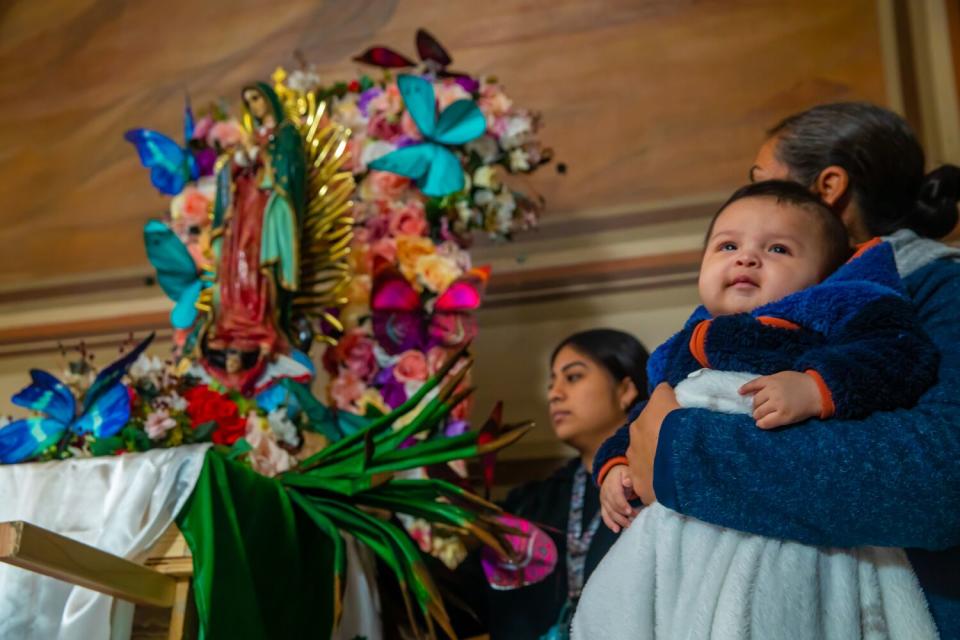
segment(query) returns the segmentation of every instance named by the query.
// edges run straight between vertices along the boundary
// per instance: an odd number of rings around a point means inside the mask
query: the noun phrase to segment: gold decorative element
[[[279,67],[273,74],[274,88],[290,120],[297,128],[303,138],[307,169],[306,200],[300,240],[300,287],[294,298],[294,307],[342,332],[342,324],[328,311],[344,306],[347,301],[345,293],[353,275],[347,261],[353,236],[353,203],[350,197],[356,186],[351,172],[342,168],[347,159],[347,145],[351,130],[331,121],[327,115],[327,103],[318,99],[314,92],[300,92],[284,84],[288,74]],[[334,344],[335,339],[322,334],[319,339]]]

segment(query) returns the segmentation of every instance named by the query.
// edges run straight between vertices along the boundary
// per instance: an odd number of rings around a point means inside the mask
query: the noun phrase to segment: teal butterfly
[[[13,396],[12,403],[43,414],[42,416],[18,420],[0,428],[0,464],[16,463],[33,457],[60,441],[67,432],[78,435],[91,434],[98,438],[112,437],[125,426],[130,416],[130,400],[127,388],[120,381],[127,370],[146,348],[153,338],[152,334],[137,346],[100,372],[86,393],[78,415],[77,403],[71,390],[54,376],[42,370],[31,370],[31,384]]]
[[[422,193],[428,196],[440,197],[462,190],[464,186],[463,170],[458,157],[446,146],[458,146],[480,137],[486,130],[485,118],[476,103],[469,99],[459,100],[449,105],[438,117],[434,90],[430,81],[418,76],[400,75],[397,80],[398,87],[408,112],[423,136],[424,141],[397,149],[369,163],[368,167],[375,170],[387,171],[415,180]]]
[[[188,329],[193,326],[198,314],[196,303],[202,290],[211,284],[201,279],[192,257],[184,244],[168,226],[157,220],[151,220],[144,226],[144,239],[147,256],[157,272],[157,280],[161,288],[176,303],[171,313],[171,323],[175,329]]]

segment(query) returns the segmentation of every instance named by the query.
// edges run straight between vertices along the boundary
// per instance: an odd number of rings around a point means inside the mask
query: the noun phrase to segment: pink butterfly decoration
[[[489,273],[489,267],[476,268],[454,281],[435,299],[432,314],[425,310],[420,295],[394,266],[385,265],[376,270],[371,293],[371,305],[374,333],[378,342],[388,353],[397,354],[412,349],[425,351],[432,346],[457,347],[474,338],[478,332],[474,312],[480,305]]]
[[[499,556],[492,548],[484,547],[481,552],[481,564],[489,584],[496,590],[511,590],[542,581],[552,573],[557,564],[558,554],[554,541],[543,531],[528,521],[505,513],[497,518],[501,523],[518,530],[520,534],[509,534],[504,537],[520,560],[512,562]]]

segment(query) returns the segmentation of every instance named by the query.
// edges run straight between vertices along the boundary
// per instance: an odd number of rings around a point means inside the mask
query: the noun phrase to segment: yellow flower
[[[446,290],[453,281],[461,275],[460,271],[455,262],[448,258],[435,254],[420,256],[416,263],[416,272],[419,278],[427,288],[436,293],[440,293]]]
[[[433,243],[430,239],[425,237],[404,235],[396,238],[396,250],[400,271],[409,282],[416,282],[417,267],[417,261],[423,256],[432,254],[436,251]]]

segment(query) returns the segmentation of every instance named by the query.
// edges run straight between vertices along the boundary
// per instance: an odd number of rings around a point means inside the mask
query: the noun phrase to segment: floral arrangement
[[[464,487],[465,458],[479,458],[489,488],[494,454],[523,435],[531,424],[501,425],[499,405],[480,429],[469,429],[469,343],[477,331],[475,313],[482,301],[490,269],[472,265],[468,249],[476,231],[502,241],[535,225],[544,204],[540,198],[511,186],[511,176],[531,173],[551,158],[537,139],[538,115],[514,105],[496,80],[447,71],[449,56],[427,33],[419,32],[420,65],[378,46],[360,58],[387,70],[375,81],[366,76],[325,88],[310,70],[274,74],[274,88],[261,83],[245,88],[243,125],[218,106],[197,121],[187,103],[182,144],[147,128],[126,132],[157,189],[173,198],[163,220],[151,220],[144,229],[147,256],[157,269],[158,284],[175,303],[171,318],[176,349],[168,362],[145,354],[149,337],[98,371],[87,354],[70,363],[62,379],[34,369],[31,383],[12,399],[35,415],[19,420],[0,419],[0,464],[141,451],[209,441],[226,455],[275,480],[312,521],[330,535],[336,557],[345,558],[341,530],[366,544],[391,567],[401,585],[415,633],[420,619],[453,635],[439,592],[413,545],[454,567],[465,554],[459,535],[470,535],[515,564],[520,549],[506,538],[515,528],[501,519],[499,510]],[[214,221],[226,195],[237,192],[236,177],[223,170],[236,160],[238,175],[262,162],[278,183],[248,182],[246,189],[273,190],[283,205],[287,186],[303,186],[308,193],[281,258],[298,259],[300,285],[290,293],[282,327],[258,320],[257,328],[278,328],[288,339],[267,343],[202,347],[212,320],[229,317],[229,309],[212,294],[230,275],[218,261],[234,266],[214,250]],[[314,338],[335,335],[322,361],[331,378],[327,391],[332,411],[314,398],[309,387],[316,373],[308,354]],[[304,149],[304,167],[292,163],[282,176],[270,161],[298,148]],[[344,567],[342,563],[325,576],[338,611]],[[323,433],[327,445],[306,456],[307,432]],[[385,510],[399,515],[407,531],[370,514]],[[266,211],[250,210],[244,224],[255,224]],[[412,75],[391,72],[404,67],[418,67]]]
[[[284,404],[269,402],[263,404],[225,388],[192,370],[178,374],[173,363],[144,353],[149,338],[97,373],[91,357],[81,345],[79,358],[69,361],[61,380],[43,371],[32,372],[33,382],[13,397],[13,403],[38,412],[39,416],[15,421],[4,417],[0,431],[0,463],[120,454],[194,443],[211,442],[226,449],[230,457],[245,462],[262,475],[274,476],[293,467],[297,463],[293,455],[302,445],[303,414],[292,396]],[[35,439],[38,431],[46,435]]]
[[[356,60],[386,69],[378,81],[366,76],[329,87],[318,87],[318,77],[307,70],[292,73],[288,83],[314,88],[330,102],[330,118],[351,130],[347,165],[355,176],[354,215],[356,222],[350,260],[354,275],[339,317],[346,331],[338,344],[327,349],[323,362],[330,376],[328,399],[338,409],[364,415],[385,412],[402,404],[429,377],[451,350],[476,336],[475,313],[481,302],[490,269],[473,267],[468,249],[474,233],[484,233],[497,240],[509,240],[517,233],[535,226],[544,204],[541,198],[511,186],[511,176],[530,173],[550,160],[551,152],[538,141],[539,115],[515,104],[495,78],[448,72],[449,54],[423,29],[416,36],[422,64],[418,64],[387,48],[373,47]],[[423,111],[439,113],[440,124],[448,114],[472,103],[479,121],[475,137],[460,145],[437,139],[456,161],[451,170],[463,174],[457,188],[441,194],[421,180],[390,170],[380,170],[380,164],[392,155],[432,140]],[[428,83],[435,100],[418,111],[404,92],[403,76],[394,71],[411,66],[416,77]],[[447,433],[462,433],[469,406],[455,407]]]

